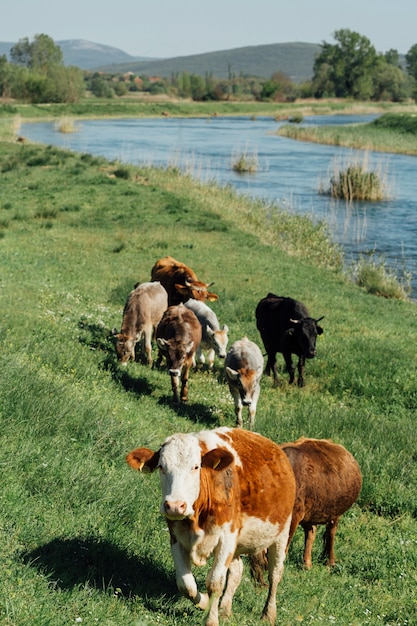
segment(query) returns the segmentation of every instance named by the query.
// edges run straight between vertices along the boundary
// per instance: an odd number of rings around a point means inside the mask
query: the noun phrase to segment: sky
[[[2,0],[0,27],[0,42],[14,42],[27,37],[31,41],[36,34],[46,34],[55,41],[81,39],[118,48],[135,57],[169,58],[249,46],[290,42],[335,43],[333,35],[336,30],[347,28],[367,37],[379,53],[395,48],[400,53],[406,53],[417,41],[417,0],[409,0],[277,0],[127,0]]]

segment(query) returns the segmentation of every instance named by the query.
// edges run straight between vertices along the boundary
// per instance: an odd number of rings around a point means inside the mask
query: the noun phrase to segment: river
[[[417,299],[417,198],[416,187],[417,157],[371,152],[366,154],[339,147],[301,142],[278,136],[276,132],[280,123],[269,117],[212,117],[208,118],[154,118],[95,120],[81,121],[77,132],[66,134],[57,131],[54,124],[48,122],[26,123],[22,125],[21,134],[31,140],[129,163],[162,166],[175,166],[204,182],[215,181],[221,185],[231,185],[240,193],[282,206],[290,211],[309,215],[312,219],[327,221],[334,240],[343,247],[347,264],[356,261],[361,254],[375,254],[375,258],[384,262],[402,278],[404,271],[412,275],[412,297]],[[369,169],[377,171],[388,188],[389,198],[384,202],[346,204],[319,193],[320,186],[328,187],[330,179],[335,171],[355,162],[362,162],[365,157]],[[355,116],[339,115],[306,117],[302,123],[306,125],[362,123],[376,116]],[[232,164],[243,153],[257,161],[256,173],[239,174],[233,170]]]

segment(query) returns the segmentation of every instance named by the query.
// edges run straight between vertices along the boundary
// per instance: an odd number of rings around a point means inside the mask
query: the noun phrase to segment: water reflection
[[[135,164],[144,164],[164,167],[175,166],[205,182],[215,180],[221,185],[231,185],[240,193],[272,203],[277,203],[296,213],[301,213],[327,222],[335,240],[343,246],[347,260],[356,259],[359,254],[374,251],[385,259],[388,266],[401,271],[405,266],[413,275],[413,296],[417,297],[417,200],[415,189],[417,162],[415,157],[370,152],[367,156],[370,169],[384,172],[391,195],[388,201],[373,203],[355,203],[351,205],[331,200],[328,196],[318,193],[319,188],[328,184],[336,162],[347,162],[357,158],[351,149],[295,141],[275,135],[279,125],[273,118],[215,117],[211,118],[183,118],[100,120],[83,121],[79,133],[63,134],[56,131],[53,123],[23,124],[22,134],[32,140]],[[304,125],[358,123],[368,121],[376,116],[349,116],[342,115],[305,118]],[[231,168],[235,155],[245,153],[255,155],[258,162],[258,172],[249,174],[239,174]]]

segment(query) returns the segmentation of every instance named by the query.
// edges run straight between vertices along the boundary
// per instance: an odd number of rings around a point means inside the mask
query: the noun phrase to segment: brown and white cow
[[[241,429],[223,428],[210,431],[202,431],[197,434],[175,434],[168,438],[157,452],[142,447],[127,454],[127,461],[130,466],[143,472],[151,472],[159,467],[162,492],[161,513],[166,517],[171,539],[171,550],[175,564],[177,585],[181,593],[202,609],[208,611],[204,622],[205,626],[218,626],[219,601],[222,594],[220,609],[225,616],[230,616],[233,597],[243,574],[242,554],[249,554],[268,549],[269,569],[269,591],[262,616],[272,625],[276,617],[276,596],[277,586],[282,577],[295,493],[295,478],[287,457],[278,445],[263,436]],[[190,565],[202,566],[213,553],[214,559],[205,581],[208,594],[199,592]]]
[[[251,429],[254,428],[257,405],[260,393],[260,381],[262,376],[263,366],[263,357],[260,348],[246,337],[235,342],[230,348],[226,356],[225,363],[225,373],[229,388],[234,400],[236,419],[236,425],[241,428],[243,424],[242,415],[243,406],[247,406],[249,415],[249,424]]]
[[[193,270],[183,263],[176,260],[172,256],[167,256],[157,261],[151,271],[151,281],[160,281],[167,291],[168,295],[168,302],[170,306],[184,302],[191,298],[201,301],[213,301],[218,299],[217,294],[209,292],[208,288],[212,283],[208,284],[199,280]]]
[[[316,532],[316,525],[326,524],[326,528],[323,539],[323,555],[331,567],[335,564],[334,541],[340,516],[348,510],[358,498],[362,484],[362,476],[360,468],[353,455],[341,445],[325,439],[317,439],[301,438],[296,441],[282,444],[281,447],[289,459],[295,475],[297,487],[296,496],[289,537],[290,542],[299,524],[304,529],[305,539],[303,560],[305,567],[309,569],[312,565],[311,554]]]
[[[174,402],[182,401],[186,402],[188,398],[188,382],[190,369],[193,363],[195,352],[201,341],[202,333],[201,325],[194,313],[182,304],[170,306],[163,315],[156,329],[156,339],[160,354],[158,361],[160,362],[165,355],[170,375]],[[181,388],[180,397],[178,391],[180,377],[181,379]]]
[[[135,348],[137,343],[143,340],[147,359],[147,363],[151,366],[153,362],[152,355],[152,347],[151,343],[154,332],[164,312],[168,306],[168,296],[164,287],[158,282],[147,282],[138,285],[135,289],[130,292],[124,307],[122,325],[120,334],[114,328],[113,333],[116,340],[116,350],[119,360],[125,366],[130,359],[135,361]]]

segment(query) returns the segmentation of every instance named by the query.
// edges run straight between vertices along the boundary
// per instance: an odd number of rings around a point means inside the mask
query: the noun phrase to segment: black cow
[[[318,323],[323,317],[316,319],[311,318],[305,305],[298,301],[288,297],[277,296],[270,293],[259,302],[256,308],[256,323],[268,356],[265,372],[268,376],[272,368],[274,379],[274,385],[278,385],[278,376],[276,364],[276,352],[282,353],[285,361],[286,367],[290,377],[290,384],[294,383],[294,368],[291,354],[298,355],[298,386],[304,386],[304,367],[306,358],[313,358],[316,354],[316,337],[324,332]]]

